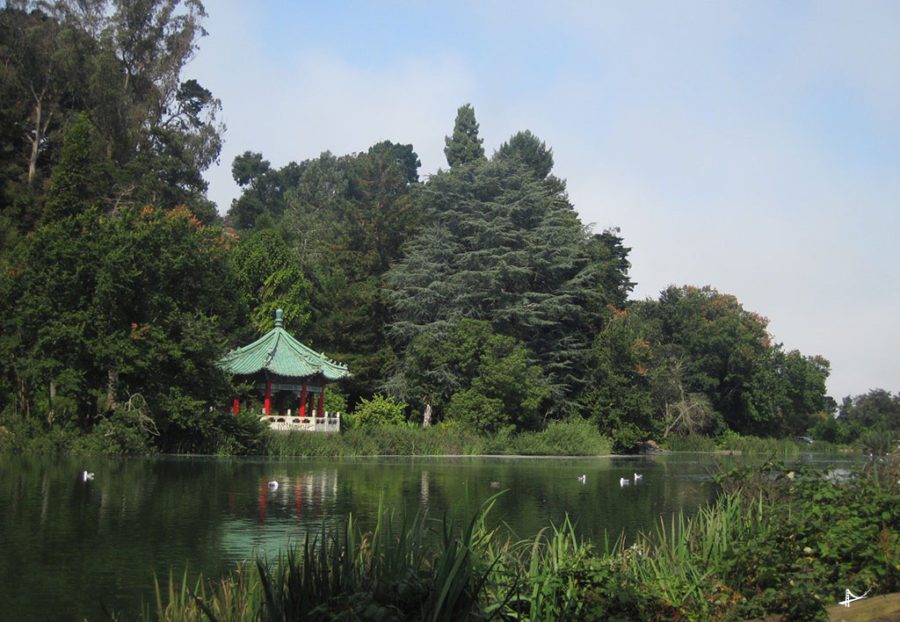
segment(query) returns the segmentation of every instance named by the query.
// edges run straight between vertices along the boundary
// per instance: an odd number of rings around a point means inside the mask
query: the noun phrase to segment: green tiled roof
[[[277,375],[287,377],[305,377],[321,375],[328,380],[337,380],[350,375],[347,366],[329,359],[304,345],[291,336],[283,327],[282,312],[280,308],[276,313],[275,328],[259,339],[248,345],[232,351],[219,362],[219,366],[232,375],[253,375],[264,370]]]

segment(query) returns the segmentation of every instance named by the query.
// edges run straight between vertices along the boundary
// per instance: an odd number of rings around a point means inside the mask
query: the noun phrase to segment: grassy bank
[[[315,434],[299,432],[285,433],[271,433],[267,446],[268,455],[283,457],[338,457],[376,455],[547,455],[570,456],[603,455],[611,453],[612,445],[608,438],[600,434],[590,422],[577,420],[553,422],[543,431],[516,433],[504,432],[491,435],[480,435],[462,425],[443,424],[426,428],[410,425],[381,426],[348,430],[338,434]]]
[[[812,444],[790,438],[764,438],[728,433],[719,438],[700,436],[674,437],[667,440],[664,445],[666,449],[673,451],[692,452],[730,451],[743,454],[783,457],[795,456],[803,452],[837,453],[842,449],[838,446],[824,441],[817,441]]]
[[[466,524],[455,525],[418,516],[407,522],[382,509],[376,528],[363,534],[350,519],[339,535],[324,533],[274,560],[261,560],[215,582],[173,580],[158,585],[156,602],[144,613],[147,620],[366,620],[739,620],[779,613],[790,620],[820,620],[848,587],[857,592],[886,593],[900,589],[898,490],[900,467],[896,458],[871,465],[861,474],[839,481],[816,472],[795,472],[772,466],[760,471],[734,471],[720,478],[725,492],[717,501],[691,517],[678,516],[632,539],[591,543],[580,540],[569,522],[547,528],[531,540],[515,541],[500,529],[488,529],[485,519],[494,499]]]

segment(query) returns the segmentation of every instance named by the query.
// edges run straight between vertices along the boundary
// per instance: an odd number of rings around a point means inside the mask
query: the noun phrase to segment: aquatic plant
[[[895,455],[841,481],[816,471],[788,470],[772,462],[756,468],[730,471],[718,478],[724,492],[716,501],[690,516],[680,513],[626,542],[626,536],[589,543],[578,538],[570,519],[544,529],[532,539],[515,540],[499,528],[489,529],[486,518],[497,497],[490,497],[473,517],[461,525],[417,515],[409,522],[380,507],[374,530],[363,533],[350,517],[341,534],[321,533],[272,561],[258,560],[254,574],[245,566],[217,582],[188,584],[186,573],[179,586],[171,576],[165,590],[157,583],[156,613],[146,610],[144,619],[181,620],[507,620],[711,620],[744,619],[778,613],[792,620],[823,620],[827,602],[836,602],[846,586],[879,593],[900,589],[898,517],[900,458]]]

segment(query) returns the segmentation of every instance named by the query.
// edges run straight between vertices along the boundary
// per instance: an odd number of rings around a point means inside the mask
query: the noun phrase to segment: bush
[[[622,453],[629,454],[638,452],[644,440],[646,440],[647,434],[635,425],[631,423],[625,423],[613,431],[612,436],[613,450],[618,453]]]
[[[406,422],[405,416],[406,404],[396,401],[392,398],[377,393],[371,400],[362,399],[350,418],[353,427],[366,428],[388,425],[400,425]]]
[[[216,452],[220,455],[258,455],[265,454],[270,437],[269,426],[250,410],[243,410],[236,416],[229,413],[221,413],[217,420],[217,427],[221,431]]]
[[[461,422],[479,432],[495,432],[509,423],[509,417],[504,411],[504,405],[501,400],[484,396],[474,389],[467,389],[452,395],[446,414],[447,419]]]
[[[800,444],[791,439],[762,438],[751,436],[744,436],[732,431],[728,431],[719,438],[718,443],[722,449],[741,452],[743,454],[754,454],[783,456],[800,454]],[[809,448],[805,445],[804,449]]]
[[[885,456],[893,451],[897,442],[897,436],[893,431],[886,428],[877,428],[862,432],[859,437],[859,444],[865,454],[873,457]]]
[[[328,413],[347,413],[347,399],[344,393],[336,386],[329,386],[324,398],[324,410]]]
[[[551,421],[545,430],[535,433],[521,433],[513,438],[513,446],[517,453],[524,455],[566,455],[579,456],[608,454],[611,450],[611,442],[597,430],[593,423],[580,417],[574,417],[561,421]]]
[[[339,434],[330,434],[299,432],[271,434],[267,448],[269,455],[284,457],[306,456],[329,457],[385,455],[469,455],[486,453],[484,439],[463,426],[442,423],[428,428],[422,428],[412,425],[395,425],[373,426],[361,429],[349,429]]]

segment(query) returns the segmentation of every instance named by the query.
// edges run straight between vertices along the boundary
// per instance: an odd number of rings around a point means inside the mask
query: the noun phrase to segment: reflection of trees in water
[[[440,466],[405,469],[392,467],[390,475],[392,486],[381,486],[376,489],[384,495],[387,507],[404,507],[408,514],[427,509],[433,518],[463,519],[475,512],[486,499],[501,491],[489,520],[495,525],[508,524],[517,537],[529,537],[552,522],[559,524],[568,516],[576,523],[576,529],[586,537],[602,539],[605,531],[615,538],[624,530],[629,534],[655,527],[660,516],[667,516],[681,507],[691,511],[709,498],[710,490],[701,471],[696,478],[682,477],[665,463],[649,459],[609,459],[601,461],[517,460],[473,460],[467,463],[441,461]],[[619,487],[619,477],[633,478],[634,471],[645,473],[640,482],[624,488]],[[358,488],[360,482],[350,483],[341,481],[349,489]],[[368,503],[365,499],[356,499],[353,506]],[[580,474],[587,475],[583,484],[577,479]]]
[[[282,513],[292,514],[297,520],[302,520],[308,515],[312,517],[322,516],[324,509],[335,505],[338,494],[338,470],[334,468],[324,468],[298,473],[292,473],[287,470],[277,471],[261,480],[258,502],[258,510],[262,523],[270,503],[278,506]],[[268,484],[272,480],[279,485],[272,491]]]
[[[0,456],[0,580],[0,602],[7,609],[42,607],[35,594],[55,594],[49,610],[33,617],[53,620],[63,609],[74,618],[101,619],[100,598],[112,605],[152,600],[150,577],[184,569],[214,577],[257,550],[271,554],[287,544],[326,533],[339,533],[351,511],[362,530],[373,528],[379,503],[401,515],[427,511],[432,519],[447,517],[459,521],[471,516],[485,500],[503,490],[489,519],[495,525],[508,523],[519,538],[531,537],[551,522],[561,523],[567,513],[576,523],[578,534],[600,540],[606,530],[613,539],[623,530],[651,529],[681,508],[690,513],[713,495],[709,473],[710,458],[667,456],[651,459],[402,459],[270,461],[171,458],[116,460]],[[638,471],[645,475],[639,484],[620,489],[617,481]],[[80,475],[84,468],[96,473],[94,481],[82,482]],[[269,491],[266,483],[278,480],[278,490]],[[263,524],[258,520],[261,507],[265,513]],[[585,473],[584,485],[576,478]]]

